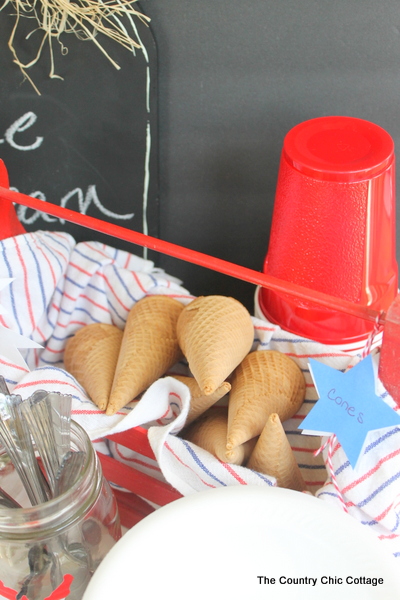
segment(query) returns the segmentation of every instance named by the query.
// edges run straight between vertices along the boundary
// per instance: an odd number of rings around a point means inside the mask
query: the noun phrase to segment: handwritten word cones
[[[178,320],[177,329],[178,341],[183,353],[187,360],[192,373],[204,395],[210,395],[221,385],[248,353],[251,349],[254,337],[254,328],[250,315],[244,306],[238,301],[231,297],[210,295],[198,297],[185,307]]]
[[[85,326],[67,343],[64,360],[65,367],[79,381],[93,401],[110,416],[133,400],[181,358],[182,354],[177,341],[176,328],[178,318],[183,308],[182,304],[169,296],[159,295],[145,297],[132,306],[123,332],[111,325],[98,324]],[[113,344],[108,339],[113,337]]]
[[[233,452],[234,448],[253,438],[261,433],[271,413],[277,413],[281,421],[285,421],[295,415],[303,403],[305,394],[305,381],[302,372],[293,360],[282,353],[270,350],[258,350],[247,355],[235,370],[231,379],[231,388],[229,402],[227,445],[227,453]]]

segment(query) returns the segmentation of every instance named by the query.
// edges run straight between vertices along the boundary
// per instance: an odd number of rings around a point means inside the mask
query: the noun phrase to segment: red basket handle
[[[90,229],[130,242],[221,273],[234,277],[252,284],[262,286],[280,293],[288,294],[307,301],[370,321],[382,324],[385,322],[385,313],[381,313],[366,306],[353,303],[338,297],[334,297],[316,290],[311,290],[303,286],[287,281],[196,251],[111,223],[53,204],[38,199],[9,189],[4,186],[0,186],[0,219],[3,213],[6,221],[0,239],[26,232],[18,221],[12,203],[14,202]]]
[[[26,231],[18,219],[14,206],[11,200],[3,199],[0,203],[0,239],[3,239],[26,233]],[[9,188],[9,180],[7,170],[3,161],[0,159],[0,187]]]

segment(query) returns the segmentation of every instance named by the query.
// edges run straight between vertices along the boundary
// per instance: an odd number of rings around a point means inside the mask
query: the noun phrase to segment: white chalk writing
[[[34,112],[29,111],[19,118],[5,131],[4,138],[0,140],[0,144],[6,142],[12,147],[17,150],[24,151],[30,151],[35,150],[40,147],[44,139],[43,137],[39,136],[36,137],[34,143],[23,145],[15,140],[16,134],[23,132],[30,128],[37,121],[37,117]]]
[[[34,125],[37,120],[37,116],[33,111],[28,111],[7,128],[2,139],[0,137],[0,144],[7,143],[13,148],[20,151],[30,151],[37,150],[43,143],[44,137],[36,136],[33,141],[31,136],[25,137],[21,135]],[[81,214],[86,214],[92,203],[103,216],[118,220],[129,220],[134,217],[135,213],[118,214],[106,208],[99,200],[95,183],[87,186],[86,193],[79,186],[64,195],[60,200],[60,206],[65,207],[75,199]],[[151,143],[150,130],[150,124],[147,120],[146,137],[146,146],[145,169],[143,201],[143,224],[144,232],[147,233],[147,200],[149,180],[149,163]],[[30,213],[28,207],[20,205],[17,210],[20,221],[27,225],[31,225],[40,218],[49,223],[58,221],[64,225],[65,219],[56,218],[36,210]],[[150,112],[149,99],[149,87],[150,75],[149,68],[147,68],[146,105],[148,113]],[[42,191],[34,191],[28,195],[46,202],[47,198]],[[16,187],[10,189],[18,191]]]
[[[80,214],[86,214],[92,202],[102,214],[108,217],[118,220],[128,220],[134,217],[134,213],[118,214],[111,211],[102,205],[98,197],[95,185],[89,185],[84,195],[82,188],[78,187],[64,195],[60,201],[60,206],[65,207],[69,201],[75,198],[78,200],[78,206]],[[54,222],[58,220],[64,225],[65,219],[59,219],[38,211],[33,211],[33,214],[27,215],[28,207],[20,205],[17,210],[18,216],[21,222],[25,224],[32,224],[40,217],[47,222]],[[46,202],[46,197],[44,193],[40,191],[35,191],[28,195]],[[18,192],[19,190],[15,188],[10,188]]]
[[[70,200],[76,198],[78,202],[78,206],[80,214],[86,214],[92,202],[100,212],[107,217],[119,220],[128,220],[134,218],[134,213],[120,214],[115,213],[103,206],[98,197],[96,185],[92,184],[87,187],[86,193],[79,187],[77,187],[63,196],[60,201],[60,206],[65,207]],[[43,136],[36,136],[34,142],[29,144],[21,144],[16,141],[17,134],[24,132],[35,124],[37,117],[32,111],[28,111],[14,122],[5,132],[4,139],[0,139],[0,143],[6,142],[12,147],[17,150],[24,151],[30,151],[38,149],[44,141]],[[21,222],[28,225],[33,224],[36,220],[40,218],[49,223],[59,221],[64,224],[64,220],[53,217],[39,211],[34,211],[28,216],[28,207],[20,205],[18,208],[18,216]],[[41,191],[34,191],[28,195],[46,202],[46,195]],[[10,189],[20,191],[15,187]]]

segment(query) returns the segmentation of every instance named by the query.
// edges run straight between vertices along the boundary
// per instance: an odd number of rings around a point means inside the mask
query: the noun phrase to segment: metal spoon
[[[34,393],[30,398],[21,404],[21,410],[27,421],[38,452],[42,460],[44,469],[46,473],[52,495],[55,495],[56,476],[63,457],[70,449],[70,419],[71,397],[56,393],[49,393],[39,390]]]
[[[84,464],[86,455],[83,451],[76,451],[78,452],[68,451],[65,455],[56,475],[54,497],[58,496],[71,488],[77,480]]]
[[[4,507],[5,508],[21,508],[21,505],[4,490],[0,487],[0,506]]]
[[[9,389],[3,376],[0,375],[0,393],[2,393],[6,395],[10,395]]]
[[[22,402],[22,398],[17,395],[6,395],[0,392],[0,439],[8,454],[25,488],[32,505],[39,504],[45,502],[49,499],[49,492],[47,483],[38,465],[35,454],[30,433],[27,427],[27,424],[21,413],[20,406]]]
[[[24,595],[31,600],[36,600],[41,589],[41,581],[50,566],[51,562],[46,549],[41,545],[35,545],[28,550],[28,561],[30,572],[28,576],[23,580],[21,588],[15,599],[20,600]]]
[[[85,453],[81,451],[74,452],[70,451],[65,455],[56,477],[55,496],[62,494],[73,486],[77,480],[85,461],[86,457]],[[69,545],[65,538],[62,543],[64,552],[75,562],[86,569],[89,576],[93,574],[94,570],[92,561],[91,552],[87,550],[85,546],[79,542],[74,542]]]
[[[43,467],[46,473],[51,493],[54,494],[55,480],[56,475],[59,465],[58,456],[51,417],[46,400],[48,393],[41,391],[37,391],[33,396],[21,404],[21,412],[26,420],[33,438],[35,442],[36,448],[42,460]]]
[[[51,413],[51,418],[53,426],[54,436],[58,457],[59,466],[60,465],[66,453],[70,450],[71,444],[70,427],[71,429],[71,412],[72,400],[71,396],[58,393],[49,393],[46,399],[47,404]]]

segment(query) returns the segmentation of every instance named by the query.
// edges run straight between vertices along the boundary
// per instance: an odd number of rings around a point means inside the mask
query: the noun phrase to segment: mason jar
[[[89,438],[81,426],[71,421],[71,451],[84,451],[85,460],[78,479],[70,488],[59,496],[37,506],[29,506],[18,498],[21,508],[0,508],[0,598],[20,600],[80,600],[92,575],[106,554],[121,536],[121,529],[116,501],[108,482],[104,479],[99,461]],[[0,471],[0,487],[14,498],[19,481],[13,466],[3,453]]]

